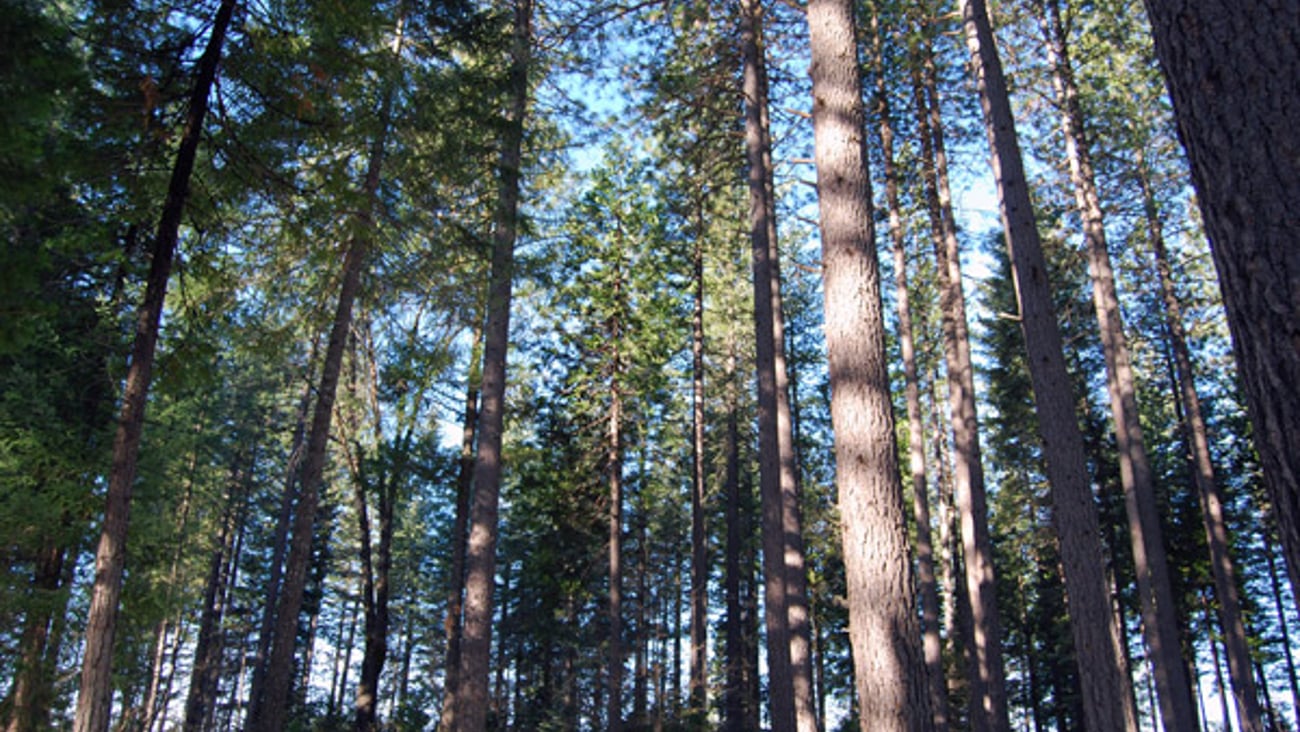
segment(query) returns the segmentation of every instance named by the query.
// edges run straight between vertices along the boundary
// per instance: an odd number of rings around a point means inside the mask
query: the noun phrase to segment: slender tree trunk
[[[769,701],[774,728],[807,731],[816,729],[816,717],[812,705],[811,673],[804,565],[784,349],[771,179],[770,146],[766,122],[767,97],[762,33],[763,13],[759,0],[741,0],[746,134],[755,307],[756,359],[759,398],[760,480],[763,509],[763,531],[766,613],[768,633]]]
[[[940,633],[940,611],[938,589],[935,572],[925,455],[926,446],[913,332],[913,321],[908,280],[905,232],[903,228],[897,171],[894,155],[894,132],[884,72],[884,60],[878,7],[873,3],[871,20],[874,52],[873,63],[876,75],[876,99],[883,158],[889,231],[894,260],[898,335],[904,369],[909,463],[916,528],[916,559],[921,609],[921,629],[930,705],[935,732],[948,732],[947,700]]]
[[[727,341],[726,380],[726,411],[725,462],[723,483],[726,496],[725,512],[726,534],[724,593],[726,605],[725,626],[725,672],[726,682],[723,698],[723,729],[727,732],[741,732],[746,729],[745,667],[746,661],[744,614],[741,595],[742,561],[744,537],[741,524],[742,500],[740,479],[738,397],[735,334],[729,333]]]
[[[19,639],[20,657],[7,711],[8,719],[4,727],[5,732],[35,732],[48,726],[50,706],[54,698],[53,677],[57,655],[51,654],[52,624],[58,613],[58,604],[66,604],[66,592],[61,591],[66,555],[64,547],[53,538],[47,538],[37,555],[32,585],[34,598],[23,620],[23,629]]]
[[[294,514],[282,590],[278,600],[272,641],[265,671],[263,693],[250,712],[250,729],[262,732],[277,732],[284,728],[290,704],[297,631],[312,555],[316,516],[328,448],[328,441],[343,359],[353,318],[353,306],[361,287],[361,281],[371,246],[371,231],[384,159],[391,101],[389,93],[380,111],[380,130],[370,149],[366,175],[362,187],[367,203],[356,215],[362,230],[351,238],[345,252],[338,300],[322,366],[316,401],[299,480],[299,500]]]
[[[456,487],[456,506],[452,534],[452,554],[449,569],[449,587],[444,629],[446,644],[445,673],[445,691],[441,712],[440,729],[456,730],[456,695],[459,685],[460,656],[467,529],[472,491],[474,468],[474,452],[481,374],[482,342],[483,331],[481,320],[475,315],[471,339],[470,360],[462,422],[462,434],[458,475]]]
[[[95,560],[95,575],[86,627],[86,638],[74,726],[75,732],[106,732],[109,726],[112,695],[112,657],[125,560],[125,547],[132,490],[137,472],[137,462],[165,295],[204,122],[225,39],[237,0],[223,0],[217,12],[207,45],[197,65],[185,125],[153,246],[144,298],[139,309],[133,347],[113,450],[104,522]]]
[[[701,212],[697,217],[696,237],[692,258],[692,267],[694,283],[692,329],[692,451],[691,530],[690,643],[691,651],[688,719],[693,727],[700,727],[708,712],[707,686],[708,670],[707,647],[708,581],[709,573],[705,516],[706,489],[705,480],[704,339],[704,262],[703,239],[705,235]]]
[[[233,568],[237,518],[239,514],[235,504],[242,501],[252,458],[246,466],[243,455],[237,455],[231,470],[228,490],[222,509],[222,516],[215,549],[210,556],[199,626],[194,652],[194,659],[186,701],[183,728],[185,732],[197,732],[202,728],[215,702],[220,671],[221,649],[219,634],[225,611],[225,588]]]
[[[1286,607],[1283,600],[1281,584],[1276,567],[1276,562],[1271,552],[1264,552],[1269,574],[1270,588],[1275,610],[1277,615],[1277,622],[1281,638],[1282,654],[1286,664],[1288,685],[1291,692],[1293,709],[1300,710],[1300,681],[1298,681],[1296,666],[1293,656]],[[1265,520],[1266,525],[1271,522]]]
[[[1140,424],[1134,376],[1105,233],[1104,218],[1092,164],[1084,118],[1069,54],[1068,35],[1057,0],[1042,0],[1039,7],[1045,29],[1048,64],[1052,70],[1054,91],[1062,113],[1062,129],[1077,208],[1081,217],[1091,279],[1093,298],[1107,372],[1107,382],[1140,604],[1144,638],[1151,654],[1161,718],[1166,729],[1193,729],[1196,719],[1196,707],[1181,651],[1179,627],[1152,475]],[[1249,681],[1249,663],[1244,669]]]
[[[1059,538],[1073,637],[1080,675],[1086,724],[1090,730],[1136,730],[1131,687],[1117,641],[1118,633],[1109,604],[1098,518],[1086,465],[1082,435],[1078,425],[1071,381],[1066,367],[1060,331],[1052,305],[1048,271],[1035,222],[1006,85],[983,0],[962,0],[966,39],[978,83],[1019,305],[1047,473],[1054,501],[1053,520]]]
[[[885,347],[880,275],[875,253],[870,184],[864,135],[865,123],[852,3],[847,0],[812,0],[807,11],[810,34],[814,137],[823,248],[826,341],[829,358],[832,420],[835,432],[836,467],[850,613],[850,628],[861,729],[865,732],[929,730],[932,726],[924,660],[914,606],[903,493],[899,473]]]
[[[916,90],[919,134],[921,140],[926,196],[933,226],[938,224],[934,244],[939,280],[941,317],[949,396],[949,414],[954,446],[953,485],[962,542],[962,554],[970,621],[964,625],[971,684],[969,705],[972,728],[978,732],[1009,728],[1000,627],[995,588],[996,580],[987,517],[987,500],[979,437],[972,361],[956,224],[951,202],[946,152],[932,51],[927,37],[919,66],[924,69],[922,84]]]
[[[607,325],[606,337],[612,351],[610,370],[609,405],[605,469],[608,488],[607,502],[608,556],[608,615],[609,631],[607,668],[608,680],[608,717],[605,728],[611,732],[622,732],[624,654],[622,632],[622,548],[623,458],[621,373],[622,367],[620,349],[622,335],[620,317],[615,314]],[[621,279],[616,279],[612,296],[618,307],[622,307]]]
[[[1184,431],[1191,458],[1193,478],[1199,494],[1221,625],[1240,726],[1243,731],[1258,732],[1263,729],[1254,681],[1250,671],[1250,657],[1237,583],[1235,565],[1229,550],[1229,539],[1221,492],[1215,478],[1209,447],[1208,434],[1195,385],[1190,351],[1182,320],[1181,305],[1177,297],[1156,202],[1144,162],[1139,154],[1137,162],[1137,172],[1142,190],[1147,226],[1165,307],[1165,318],[1184,421]]]
[[[458,731],[479,732],[486,728],[489,699],[489,671],[491,651],[492,600],[498,523],[507,349],[520,191],[523,132],[529,95],[528,76],[532,37],[532,0],[516,0],[509,88],[510,107],[503,134],[487,304],[481,409],[466,559],[465,597],[456,716]]]
[[[1145,0],[1157,51],[1166,79],[1218,273],[1265,482],[1275,509],[1281,541],[1293,587],[1300,587],[1300,400],[1295,386],[1300,383],[1300,209],[1300,126],[1296,125],[1296,106],[1300,101],[1300,40],[1293,30],[1300,26],[1300,4],[1275,0]]]

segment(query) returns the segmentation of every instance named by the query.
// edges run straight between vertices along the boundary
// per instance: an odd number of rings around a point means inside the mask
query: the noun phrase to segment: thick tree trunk
[[[1054,91],[1062,114],[1062,129],[1076,204],[1082,221],[1094,303],[1107,374],[1107,383],[1142,616],[1143,633],[1153,665],[1161,718],[1166,729],[1192,729],[1197,721],[1196,706],[1181,650],[1179,626],[1153,480],[1140,423],[1133,370],[1106,239],[1104,219],[1089,150],[1085,123],[1069,53],[1068,36],[1057,0],[1041,0],[1040,11],[1045,29],[1048,64],[1052,71]]]
[[[86,639],[74,727],[75,732],[106,732],[109,726],[112,695],[112,664],[114,640],[123,577],[131,495],[137,472],[137,463],[165,295],[208,106],[208,102],[237,0],[223,0],[217,12],[206,48],[198,62],[185,125],[153,245],[144,298],[140,306],[117,431],[114,440],[104,522],[95,560],[95,575],[86,627]]]
[[[509,90],[510,106],[503,134],[487,304],[481,409],[466,557],[465,599],[461,643],[461,659],[456,706],[457,730],[478,732],[486,728],[489,699],[489,670],[491,654],[492,603],[498,523],[506,369],[515,244],[517,234],[523,133],[529,95],[528,72],[530,68],[533,0],[516,0]]]
[[[1037,230],[1007,90],[984,0],[962,0],[966,39],[978,83],[1018,300],[1048,478],[1054,501],[1053,520],[1059,539],[1073,636],[1080,674],[1086,723],[1090,730],[1136,730],[1138,724],[1132,713],[1132,690],[1119,646],[1117,628],[1110,608],[1097,513],[1086,465],[1082,435],[1078,425],[1071,381],[1066,367],[1060,331],[1053,308],[1047,267]]]
[[[1139,155],[1137,171],[1142,192],[1148,232],[1165,306],[1165,319],[1183,417],[1184,434],[1189,451],[1194,482],[1198,490],[1214,582],[1220,622],[1229,663],[1229,671],[1237,707],[1238,723],[1242,732],[1258,732],[1263,729],[1242,613],[1234,561],[1229,550],[1229,539],[1221,492],[1215,478],[1209,447],[1208,432],[1196,390],[1190,352],[1182,319],[1181,305],[1177,297],[1156,203],[1145,166]]]
[[[455,700],[459,685],[461,635],[465,572],[466,540],[475,464],[474,453],[481,373],[483,326],[476,314],[472,328],[470,359],[462,421],[462,433],[458,474],[456,486],[456,502],[452,533],[452,554],[449,566],[449,586],[444,628],[446,645],[444,697],[440,715],[440,728],[450,730],[456,729]]]
[[[924,69],[922,84],[915,90],[923,162],[922,170],[933,231],[937,225],[934,247],[939,278],[941,318],[949,397],[949,418],[953,439],[953,485],[961,538],[969,621],[963,624],[971,685],[969,706],[972,729],[978,732],[1009,728],[1000,624],[995,593],[996,580],[987,517],[987,500],[979,437],[972,361],[956,224],[952,208],[946,152],[932,50],[927,36],[918,66]]]
[[[1300,76],[1300,4],[1279,0],[1146,0],[1157,52],[1170,92],[1181,139],[1185,147],[1219,278],[1265,480],[1273,505],[1293,587],[1300,587],[1300,395],[1300,249],[1300,127],[1296,123],[1300,93],[1295,82]]]
[[[895,271],[896,305],[898,313],[898,336],[904,369],[906,410],[908,425],[908,453],[916,531],[916,565],[921,613],[921,630],[931,713],[935,732],[948,732],[947,699],[940,632],[940,605],[935,571],[925,454],[926,448],[924,422],[920,396],[920,382],[917,368],[907,268],[906,233],[903,227],[898,178],[894,153],[894,131],[885,76],[881,32],[877,7],[873,3],[871,20],[874,54],[873,63],[877,81],[875,90],[883,159],[889,229]]]
[[[835,433],[836,467],[850,613],[850,628],[861,729],[865,732],[908,732],[932,728],[923,652],[916,618],[902,487],[899,474],[886,358],[880,276],[875,251],[859,65],[857,59],[852,3],[847,0],[813,0],[806,11],[810,30],[814,137],[823,248],[826,341],[829,358],[832,421]]]

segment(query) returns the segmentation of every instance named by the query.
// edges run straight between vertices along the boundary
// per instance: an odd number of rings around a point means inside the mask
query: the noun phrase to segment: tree
[[[861,730],[925,730],[932,726],[922,653],[914,606],[905,516],[885,358],[883,314],[879,270],[874,247],[874,230],[864,131],[865,124],[852,4],[835,0],[815,0],[808,6],[816,163],[823,249],[823,274],[836,459],[860,724]]]
[[[151,264],[145,295],[138,312],[133,348],[113,451],[103,529],[96,552],[94,588],[88,620],[75,727],[78,732],[102,732],[109,727],[112,696],[112,658],[125,559],[125,548],[132,488],[136,478],[140,443],[166,290],[207,111],[225,39],[235,8],[236,0],[223,0],[216,14],[205,51],[199,59],[184,130],[152,248]]]
[[[1300,587],[1300,408],[1292,385],[1300,382],[1300,353],[1294,342],[1300,330],[1295,200],[1300,189],[1300,162],[1290,151],[1300,149],[1300,132],[1291,121],[1297,93],[1292,82],[1300,68],[1300,45],[1289,31],[1300,21],[1300,8],[1261,0],[1237,3],[1191,3],[1174,0],[1146,0],[1159,62],[1164,72],[1218,273],[1266,484],[1273,503],[1292,585]]]
[[[1167,728],[1188,729],[1196,725],[1196,709],[1179,642],[1178,622],[1151,467],[1139,418],[1135,379],[1106,238],[1104,215],[1099,197],[1085,121],[1070,55],[1067,27],[1057,0],[1043,0],[1040,7],[1055,94],[1061,110],[1061,124],[1076,205],[1082,220],[1095,309],[1106,365],[1108,390],[1137,581],[1144,637],[1152,655],[1162,721]]]
[[[963,0],[962,7],[966,38],[979,89],[1000,202],[1005,238],[1012,265],[1038,418],[1038,424],[1054,502],[1053,521],[1058,533],[1088,728],[1109,730],[1136,729],[1131,690],[1120,649],[1120,641],[1104,575],[1099,526],[1084,456],[1083,442],[1076,416],[1070,378],[1066,368],[1059,326],[1053,308],[1047,271],[1029,194],[1006,85],[984,0]]]
[[[507,91],[507,114],[502,131],[497,200],[493,224],[492,251],[487,298],[479,429],[466,555],[465,597],[458,690],[455,700],[455,728],[475,732],[486,729],[489,700],[488,690],[495,560],[501,474],[501,455],[506,383],[506,358],[509,339],[510,307],[514,275],[514,251],[518,229],[523,136],[529,100],[533,13],[533,0],[515,0]]]

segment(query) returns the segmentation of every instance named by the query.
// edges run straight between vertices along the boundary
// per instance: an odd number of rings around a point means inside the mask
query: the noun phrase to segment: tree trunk
[[[724,588],[726,609],[724,650],[726,683],[723,695],[723,731],[728,732],[742,732],[747,729],[746,718],[745,677],[746,655],[741,586],[742,562],[744,535],[741,524],[742,501],[740,480],[738,396],[735,335],[730,332],[727,339],[726,382],[726,411],[725,462],[723,483],[726,496],[725,513],[726,530]]]
[[[494,218],[493,247],[488,293],[482,389],[482,401],[466,557],[465,599],[456,715],[458,731],[479,732],[486,728],[489,699],[488,687],[491,646],[492,603],[498,523],[506,369],[515,244],[517,234],[523,133],[529,93],[528,78],[532,37],[532,0],[516,0],[514,8],[513,44],[509,85],[510,105],[501,143],[497,207]]]
[[[606,466],[608,486],[607,524],[608,528],[608,615],[609,629],[607,669],[608,677],[608,717],[605,728],[611,732],[620,732],[622,728],[622,695],[624,656],[622,637],[622,473],[623,469],[620,386],[618,382],[619,360],[617,349],[620,336],[616,324],[608,339],[615,349],[608,420]]]
[[[763,543],[769,673],[769,700],[774,728],[806,731],[817,728],[812,698],[807,609],[797,485],[786,374],[771,179],[770,144],[766,122],[766,76],[762,35],[763,13],[759,0],[742,0],[742,53],[744,60],[745,117],[754,291],[760,451],[760,481],[763,509]]]
[[[705,235],[702,211],[697,213],[696,239],[693,250],[692,267],[694,283],[692,329],[692,431],[691,548],[690,623],[690,685],[687,717],[693,727],[699,727],[708,715],[707,687],[708,661],[707,657],[708,589],[709,573],[705,516],[706,488],[705,479],[704,338],[704,262],[703,239]]]
[[[465,574],[466,534],[468,524],[474,469],[474,451],[480,387],[483,327],[479,318],[475,315],[471,339],[470,359],[462,421],[462,433],[458,475],[456,486],[456,503],[452,534],[452,554],[449,566],[449,588],[444,628],[446,647],[444,696],[440,716],[440,729],[456,730],[456,694],[459,684],[461,634]]]
[[[361,281],[371,247],[371,232],[384,159],[392,95],[388,93],[380,110],[380,129],[370,148],[366,174],[361,188],[367,202],[355,215],[361,230],[350,238],[344,257],[339,295],[325,355],[299,481],[299,500],[294,514],[282,590],[278,600],[269,656],[266,663],[262,697],[254,699],[249,721],[250,729],[262,732],[277,732],[284,727],[290,705],[297,631],[312,555],[316,516],[328,448],[328,441],[344,354],[353,320],[353,306],[361,287]]]
[[[959,522],[969,619],[963,626],[971,683],[969,709],[972,728],[978,732],[1009,728],[1000,624],[995,593],[996,579],[987,519],[987,500],[979,437],[972,361],[956,224],[952,208],[945,146],[931,42],[922,32],[924,47],[918,66],[924,70],[922,82],[915,90],[927,204],[930,213],[939,281],[941,318],[949,397],[949,418],[953,439],[953,488]]]
[[[1039,7],[1046,37],[1047,61],[1051,69],[1076,204],[1082,223],[1092,285],[1092,294],[1106,366],[1108,390],[1141,609],[1143,635],[1151,655],[1161,718],[1166,729],[1191,729],[1196,726],[1196,706],[1181,650],[1179,627],[1154,486],[1139,417],[1134,376],[1105,233],[1104,218],[1092,164],[1085,123],[1069,53],[1068,33],[1057,0],[1041,0]]]
[[[1117,642],[1118,633],[1110,607],[1097,515],[1085,459],[1083,440],[1077,421],[1072,385],[1065,363],[1059,326],[1053,309],[1048,272],[1035,222],[1006,85],[983,0],[962,0],[966,39],[977,79],[1001,207],[1004,230],[1015,282],[1047,473],[1054,501],[1053,522],[1058,534],[1074,643],[1079,667],[1086,724],[1090,730],[1136,730],[1137,722],[1132,713],[1132,690]]]
[[[868,732],[932,729],[925,665],[915,610],[903,495],[898,466],[886,356],[879,268],[875,253],[860,74],[856,50],[852,3],[847,0],[812,0],[807,11],[810,32],[814,138],[823,249],[826,342],[829,358],[832,420],[835,434],[836,469],[850,611],[850,629],[861,730]]]
[[[1165,307],[1165,319],[1170,348],[1173,354],[1186,443],[1190,453],[1193,479],[1198,491],[1213,576],[1219,616],[1237,708],[1239,726],[1243,732],[1260,732],[1263,727],[1251,666],[1249,650],[1239,594],[1234,561],[1229,550],[1229,539],[1221,492],[1216,480],[1209,448],[1208,433],[1195,387],[1192,363],[1181,311],[1165,246],[1161,221],[1147,171],[1140,154],[1137,160],[1137,172],[1142,190],[1147,226]]]
[[[62,582],[67,555],[65,549],[53,538],[47,538],[36,556],[35,568],[32,584],[33,599],[23,619],[23,629],[19,639],[20,659],[17,664],[17,672],[8,701],[7,721],[4,727],[5,732],[35,732],[48,726],[50,707],[55,698],[53,686],[57,655],[52,653],[52,623],[59,614],[58,605],[66,605],[67,593]]]
[[[921,609],[921,630],[931,713],[935,732],[948,732],[947,700],[940,633],[940,611],[938,589],[935,572],[925,455],[926,445],[914,340],[907,267],[905,232],[902,221],[897,170],[894,155],[894,132],[884,72],[884,60],[878,7],[873,3],[871,21],[874,53],[873,64],[876,75],[876,100],[883,158],[889,233],[892,244],[898,317],[898,336],[904,369],[906,407],[908,427],[908,453],[916,531],[916,559]]]
[[[123,575],[131,496],[137,472],[137,462],[166,290],[204,122],[225,39],[237,0],[223,0],[216,14],[206,48],[198,62],[185,123],[152,250],[144,298],[140,306],[117,431],[115,435],[103,527],[95,558],[95,575],[86,627],[86,638],[74,726],[75,732],[106,732],[109,726],[112,695],[112,658]]]
[[[194,659],[186,701],[183,728],[185,732],[197,732],[202,729],[214,706],[220,672],[221,646],[219,640],[220,629],[225,611],[226,587],[230,574],[233,570],[235,537],[237,532],[236,522],[240,513],[236,508],[236,502],[242,501],[252,462],[245,466],[243,455],[237,455],[229,479],[229,490],[225,497],[215,548],[209,559],[208,575],[206,579],[198,634],[193,655]]]
[[[1300,5],[1276,0],[1145,0],[1157,51],[1168,86],[1219,278],[1266,486],[1276,511],[1279,533],[1293,587],[1300,587],[1300,403],[1295,386],[1300,383],[1300,191],[1300,126],[1296,125],[1300,63]]]

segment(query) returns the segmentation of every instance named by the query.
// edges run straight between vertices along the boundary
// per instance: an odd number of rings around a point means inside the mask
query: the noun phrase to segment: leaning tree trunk
[[[864,732],[908,732],[932,728],[924,661],[912,594],[913,588],[902,486],[899,473],[885,345],[879,268],[875,253],[870,184],[864,135],[865,124],[852,6],[850,0],[812,0],[807,11],[810,32],[814,138],[823,249],[826,339],[829,361],[832,418],[835,434],[836,467],[860,727]]]
[[[77,732],[104,732],[109,728],[112,696],[112,657],[125,560],[125,550],[131,499],[165,295],[208,105],[228,28],[233,16],[236,0],[223,0],[217,12],[206,48],[198,62],[185,125],[155,237],[145,292],[135,327],[135,335],[117,431],[114,440],[104,522],[95,560],[95,575],[86,627],[86,639],[74,727]]]
[[[1084,118],[1070,58],[1067,33],[1057,0],[1042,0],[1040,10],[1045,28],[1048,61],[1061,118],[1070,176],[1083,228],[1094,302],[1107,374],[1107,383],[1142,617],[1143,635],[1151,655],[1161,718],[1166,729],[1193,729],[1197,719],[1196,705],[1181,650],[1179,626],[1151,470],[1139,418],[1135,380],[1106,239],[1103,215],[1089,148]]]
[[[940,605],[935,571],[925,452],[926,448],[924,421],[920,396],[920,381],[917,368],[906,254],[906,233],[903,227],[897,170],[894,154],[894,131],[884,71],[884,60],[878,8],[873,3],[871,19],[873,46],[873,64],[876,75],[876,101],[880,132],[888,213],[888,225],[894,260],[898,336],[904,371],[909,463],[916,530],[916,567],[921,608],[921,630],[931,713],[935,732],[948,732],[947,699],[940,632]]]
[[[1300,125],[1296,124],[1300,93],[1296,81],[1300,76],[1300,4],[1279,0],[1145,0],[1157,51],[1168,85],[1219,277],[1265,480],[1275,511],[1292,587],[1300,587],[1300,391],[1300,220]]]
[[[486,729],[489,700],[489,671],[491,652],[492,599],[497,538],[507,352],[514,265],[514,249],[517,236],[523,133],[529,94],[528,73],[531,61],[533,0],[516,0],[509,80],[509,110],[503,134],[488,291],[481,407],[466,555],[465,595],[462,626],[459,689],[456,696],[457,729],[476,732]]]
[[[1036,225],[1006,85],[984,0],[962,0],[965,34],[977,80],[1000,202],[1004,229],[1015,282],[1046,467],[1054,503],[1053,520],[1058,535],[1073,638],[1080,676],[1086,725],[1092,730],[1136,730],[1133,695],[1119,644],[1119,634],[1110,605],[1097,512],[1087,471],[1083,440],[1077,420],[1072,384],[1066,366],[1059,325],[1053,308],[1048,271]]]
[[[361,281],[371,246],[371,230],[381,176],[388,128],[390,96],[381,110],[381,129],[371,146],[363,187],[366,203],[356,215],[362,230],[351,238],[345,253],[338,300],[326,350],[298,486],[299,500],[294,514],[282,590],[277,604],[274,628],[265,671],[263,692],[260,698],[254,698],[249,721],[249,729],[276,732],[284,728],[291,700],[297,632],[311,560],[316,518],[334,408],[344,354],[353,318],[353,306],[361,287]]]
[[[1246,732],[1257,732],[1264,727],[1255,684],[1237,582],[1235,564],[1229,549],[1230,545],[1222,495],[1216,480],[1209,448],[1208,432],[1195,386],[1191,355],[1164,241],[1162,226],[1147,171],[1140,155],[1137,161],[1137,172],[1142,192],[1146,221],[1165,308],[1165,319],[1183,417],[1185,439],[1190,452],[1194,482],[1198,491],[1214,583],[1220,621],[1237,710],[1239,727]]]
[[[969,703],[971,726],[977,732],[1009,727],[1000,620],[997,607],[995,570],[988,521],[987,497],[982,462],[972,360],[956,225],[952,207],[945,145],[932,50],[928,37],[922,33],[924,47],[919,62],[924,82],[914,92],[917,98],[918,129],[922,150],[922,171],[932,226],[937,223],[938,236],[934,239],[949,400],[949,419],[953,440],[953,488],[960,529],[968,618],[962,625],[967,651],[971,689]]]

